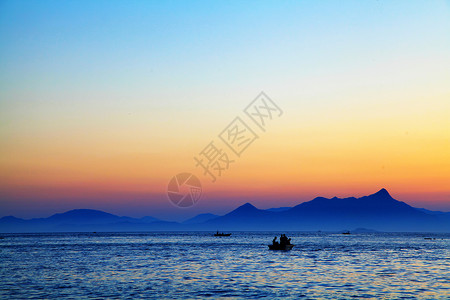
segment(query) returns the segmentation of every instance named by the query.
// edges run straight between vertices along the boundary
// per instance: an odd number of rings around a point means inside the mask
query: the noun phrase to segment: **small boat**
[[[219,233],[218,231],[213,235],[216,236],[231,236],[231,233],[222,233],[224,232]]]
[[[346,231],[344,232],[341,233],[347,235],[351,234],[350,231]]]
[[[276,250],[289,251],[296,245],[290,244],[282,245],[278,244],[269,244],[268,246],[270,250]]]

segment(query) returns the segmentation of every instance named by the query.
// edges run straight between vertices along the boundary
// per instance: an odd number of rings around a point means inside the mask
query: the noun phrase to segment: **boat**
[[[285,251],[289,251],[296,245],[290,244],[283,245],[277,244],[269,244],[268,246],[270,250],[278,250]]]
[[[350,231],[346,231],[341,234],[346,234],[347,235],[351,234]]]
[[[216,236],[231,236],[231,233],[222,233],[224,232],[219,233],[218,231],[213,235]]]
[[[274,238],[271,245],[270,243],[269,246],[268,244],[269,250],[273,250],[290,251],[295,245],[290,243],[291,239],[289,238],[287,238],[285,234],[281,234],[280,238],[280,242],[276,241],[277,237]]]

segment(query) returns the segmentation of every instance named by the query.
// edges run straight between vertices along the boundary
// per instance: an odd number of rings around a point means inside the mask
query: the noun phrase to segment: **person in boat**
[[[273,245],[279,245],[278,240],[277,242],[277,237],[275,236],[273,240]]]
[[[280,244],[282,245],[286,245],[287,243],[287,239],[285,235],[283,234],[281,234],[280,239]]]
[[[290,240],[290,238],[288,239],[285,234],[281,234],[280,239],[280,244],[283,245],[290,245],[291,238]]]

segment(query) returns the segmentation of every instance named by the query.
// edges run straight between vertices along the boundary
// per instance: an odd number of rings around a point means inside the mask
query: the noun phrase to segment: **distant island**
[[[0,232],[5,233],[32,232],[80,232],[153,231],[216,231],[217,229],[231,231],[245,230],[250,231],[335,231],[356,229],[355,232],[393,231],[404,232],[450,232],[450,213],[433,211],[420,208],[415,208],[405,203],[392,198],[386,189],[382,189],[374,194],[358,198],[353,197],[345,198],[330,198],[318,197],[312,200],[293,207],[274,208],[263,210],[247,203],[222,216],[211,214],[202,214],[180,223],[164,221],[153,217],[134,218],[130,217],[122,217],[97,210],[79,209],[53,215],[47,218],[22,219],[11,216],[0,218]]]

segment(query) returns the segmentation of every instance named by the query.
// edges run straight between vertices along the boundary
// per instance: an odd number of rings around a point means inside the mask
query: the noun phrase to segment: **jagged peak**
[[[330,200],[328,198],[320,196],[317,196],[319,197],[316,197],[312,200],[306,202],[308,202],[318,200]]]
[[[387,197],[388,197],[392,198],[388,191],[384,188],[381,189],[377,192],[372,195]]]
[[[226,216],[232,214],[242,214],[253,213],[259,211],[256,207],[249,203],[246,203],[238,207],[228,214],[224,216]]]

